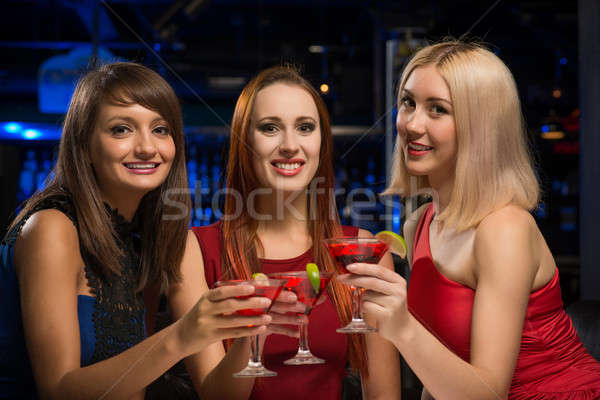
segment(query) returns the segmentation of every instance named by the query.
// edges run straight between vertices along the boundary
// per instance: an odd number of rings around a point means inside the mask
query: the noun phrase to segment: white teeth
[[[423,151],[432,149],[432,147],[431,147],[409,143],[408,146],[411,149],[419,151]]]
[[[126,167],[132,169],[151,169],[156,167],[158,165],[154,163],[143,164],[139,164],[137,163],[135,164],[125,164]]]
[[[299,163],[275,163],[275,166],[280,169],[291,170],[293,170],[298,168],[302,165]]]

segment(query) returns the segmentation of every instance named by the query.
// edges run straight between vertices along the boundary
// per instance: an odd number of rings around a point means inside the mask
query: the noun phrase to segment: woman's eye
[[[168,135],[170,134],[170,130],[168,127],[162,126],[161,126],[154,128],[154,132],[160,135]]]
[[[263,125],[259,125],[258,129],[262,132],[268,134],[273,134],[277,132],[277,126],[274,124],[261,124]]]
[[[132,130],[128,127],[124,125],[119,125],[112,127],[110,130],[112,134],[117,135],[123,135],[131,131]]]
[[[298,128],[301,133],[310,133],[314,131],[315,129],[315,124],[311,123],[306,123],[299,125],[299,127]]]
[[[400,100],[400,106],[409,107],[414,107],[414,102],[411,98],[407,96],[403,96]]]
[[[439,105],[433,105],[431,109],[434,114],[447,114],[448,112],[445,108]]]

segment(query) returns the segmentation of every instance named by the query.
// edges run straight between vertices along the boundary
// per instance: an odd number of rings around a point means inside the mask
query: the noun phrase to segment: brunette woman
[[[238,309],[260,306],[270,302],[262,297],[245,300],[228,299],[234,296],[252,293],[252,286],[230,287],[207,291],[198,299],[195,288],[182,280],[182,271],[194,264],[199,253],[195,238],[188,230],[190,201],[187,194],[182,121],[179,103],[171,87],[158,74],[143,66],[131,63],[113,63],[88,73],[79,81],[66,116],[54,175],[47,188],[33,196],[14,220],[0,246],[0,398],[95,399],[143,399],[145,387],[177,361],[223,339],[264,332],[270,317],[242,317],[224,316]],[[163,287],[176,310],[180,299],[194,296],[196,301],[180,313],[182,319],[146,339],[142,290],[152,285]]]

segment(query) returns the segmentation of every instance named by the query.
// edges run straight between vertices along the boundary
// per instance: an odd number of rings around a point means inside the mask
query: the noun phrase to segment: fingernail
[[[346,269],[351,270],[352,270],[356,269],[356,265],[354,264],[350,264],[346,266]]]

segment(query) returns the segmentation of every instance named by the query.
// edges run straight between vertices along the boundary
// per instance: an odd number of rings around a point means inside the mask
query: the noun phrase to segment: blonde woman
[[[434,200],[410,217],[403,230],[409,242],[412,268],[409,289],[401,277],[379,265],[355,264],[347,268],[354,273],[339,280],[369,289],[363,299],[364,311],[377,321],[380,334],[395,345],[424,385],[423,399],[583,399],[600,398],[600,365],[584,349],[562,304],[557,267],[547,245],[529,211],[537,205],[539,194],[538,184],[528,152],[517,89],[511,73],[499,58],[480,46],[455,40],[426,47],[418,52],[404,70],[399,90],[397,126],[398,136],[392,182],[387,192],[410,196],[429,189]]]

